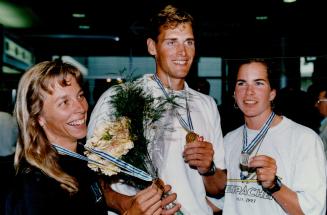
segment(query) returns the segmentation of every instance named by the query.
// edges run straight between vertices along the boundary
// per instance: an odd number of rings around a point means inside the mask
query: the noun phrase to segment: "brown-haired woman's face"
[[[39,117],[39,123],[43,128],[48,138],[51,143],[59,144],[66,144],[72,142],[76,142],[77,140],[85,137],[87,132],[87,128],[86,124],[87,116],[88,104],[84,96],[84,94],[81,88],[72,75],[68,75],[66,79],[69,85],[67,86],[62,86],[54,79],[54,86],[52,90],[52,94],[45,93],[45,98],[43,106],[42,111]]]
[[[239,69],[235,89],[235,99],[239,108],[240,108],[246,117],[255,117],[264,114],[270,113],[271,109],[270,105],[271,101],[275,98],[276,94],[275,90],[271,89],[268,78],[267,70],[266,66],[261,63],[257,62],[253,62],[251,63],[242,65]]]

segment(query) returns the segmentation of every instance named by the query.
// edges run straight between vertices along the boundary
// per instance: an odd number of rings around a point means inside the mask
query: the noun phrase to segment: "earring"
[[[275,104],[273,100],[271,101],[270,102],[272,111],[275,107]]]
[[[239,107],[238,107],[236,102],[234,101],[233,107],[235,108],[233,109],[239,109]]]
[[[234,109],[239,109],[239,107],[237,105],[235,98],[235,92],[234,90],[232,98],[233,96],[234,99],[234,104],[233,105]]]
[[[39,125],[42,127],[44,127],[45,123],[43,121],[39,120]]]

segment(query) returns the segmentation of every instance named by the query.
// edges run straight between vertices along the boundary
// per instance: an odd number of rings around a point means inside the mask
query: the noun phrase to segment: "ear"
[[[45,127],[44,126],[46,122],[43,116],[39,116],[38,118],[38,122],[41,127]]]
[[[274,89],[272,89],[270,93],[269,100],[272,101],[275,99],[276,95],[276,90]]]
[[[153,39],[149,38],[147,40],[147,45],[148,51],[150,55],[156,56],[157,52],[156,51],[155,41]]]

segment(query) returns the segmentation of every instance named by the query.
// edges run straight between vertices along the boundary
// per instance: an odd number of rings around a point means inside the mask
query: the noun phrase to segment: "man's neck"
[[[183,79],[177,79],[173,78],[167,74],[165,73],[156,73],[160,80],[164,86],[165,87],[174,90],[179,91],[184,89],[185,80]]]

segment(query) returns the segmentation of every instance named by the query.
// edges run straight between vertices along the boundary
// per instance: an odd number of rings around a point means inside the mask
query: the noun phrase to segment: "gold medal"
[[[191,131],[187,133],[186,138],[186,143],[189,143],[194,141],[199,137],[197,136],[200,136],[195,133]]]
[[[153,180],[153,182],[161,191],[162,189],[163,194],[164,192],[164,182],[159,178],[157,178]]]

